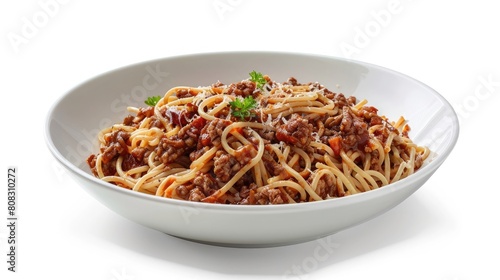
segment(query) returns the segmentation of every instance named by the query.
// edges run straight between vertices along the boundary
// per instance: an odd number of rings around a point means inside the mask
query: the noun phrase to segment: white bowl
[[[195,241],[222,245],[251,247],[285,245],[307,241],[329,235],[373,218],[399,204],[422,186],[450,154],[458,138],[459,126],[455,112],[447,101],[438,93],[422,83],[400,73],[370,64],[331,57],[302,54],[266,52],[230,52],[189,55],[159,59],[136,64],[108,72],[85,82],[70,91],[57,101],[48,114],[46,126],[46,138],[50,152],[64,165],[87,192],[115,212],[135,222],[171,235]],[[253,69],[269,75],[273,80],[284,81],[292,75],[300,82],[311,82],[318,81],[334,91],[367,99],[369,104],[378,108],[380,113],[395,121],[401,114],[408,120],[411,127],[410,137],[418,144],[428,146],[434,153],[421,169],[411,176],[382,188],[355,195],[323,201],[288,205],[253,206],[211,204],[174,200],[131,191],[112,185],[94,177],[85,162],[88,155],[97,151],[96,135],[100,129],[122,120],[127,114],[125,106],[141,106],[147,96],[163,95],[169,88],[180,85],[209,85],[219,80],[226,83],[245,79]]]

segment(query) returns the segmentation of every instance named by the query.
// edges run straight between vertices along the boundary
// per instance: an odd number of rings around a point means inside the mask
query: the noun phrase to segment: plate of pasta
[[[399,204],[422,186],[444,161],[452,150],[458,138],[458,120],[452,107],[440,94],[417,80],[389,69],[361,62],[317,55],[268,52],[227,52],[178,56],[154,60],[123,67],[103,74],[76,86],[55,103],[47,117],[46,138],[50,151],[71,173],[87,192],[115,212],[135,222],[180,238],[217,245],[249,247],[276,246],[307,241],[337,232],[377,216]]]

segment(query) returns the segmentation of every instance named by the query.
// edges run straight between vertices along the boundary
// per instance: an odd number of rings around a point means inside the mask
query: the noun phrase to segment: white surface
[[[428,1],[331,1],[258,1],[232,0],[127,2],[123,1],[69,1],[44,9],[41,1],[2,3],[0,14],[2,41],[0,45],[3,105],[2,120],[5,125],[1,139],[3,171],[12,164],[19,167],[19,190],[18,273],[9,273],[5,261],[0,273],[2,279],[64,278],[69,279],[162,279],[179,276],[213,279],[253,278],[268,279],[364,279],[368,278],[461,280],[470,279],[499,279],[500,273],[497,268],[500,246],[498,223],[500,210],[496,159],[500,153],[495,147],[495,111],[500,100],[500,42],[497,37],[500,20],[493,1],[442,2]],[[373,63],[405,73],[433,87],[455,105],[461,119],[461,135],[454,152],[435,175],[413,196],[391,211],[367,223],[326,238],[298,245],[265,249],[235,249],[215,247],[183,241],[137,225],[114,214],[85,193],[50,155],[42,137],[46,111],[63,93],[82,81],[116,67],[155,58],[187,53],[233,50],[279,50],[345,56],[347,44],[356,51],[351,58]],[[0,253],[7,255],[7,228],[0,228]],[[6,209],[6,182],[0,194],[1,208]],[[17,47],[8,38],[16,37],[23,42]],[[222,9],[227,2],[226,11],[214,9],[214,2]],[[36,20],[37,28],[26,27]]]
[[[313,240],[344,230],[381,214],[400,203],[424,184],[449,155],[456,143],[459,131],[458,119],[451,106],[436,92],[424,84],[397,72],[369,64],[324,56],[271,52],[226,52],[178,56],[154,60],[127,66],[98,76],[74,88],[56,102],[47,117],[46,137],[49,149],[62,165],[68,169],[86,191],[115,212],[142,225],[182,238],[236,247],[265,247],[291,244]],[[111,123],[120,122],[128,114],[125,108],[119,110],[115,106],[124,94],[134,100],[128,106],[141,106],[147,96],[162,96],[171,88],[181,85],[209,85],[219,80],[227,84],[240,81],[248,76],[249,69],[258,69],[278,81],[285,81],[291,74],[300,81],[321,81],[327,88],[370,100],[369,104],[377,108],[393,121],[403,114],[411,126],[410,136],[421,145],[426,145],[432,152],[418,171],[407,178],[385,187],[365,193],[313,203],[273,206],[253,206],[206,204],[166,199],[129,191],[95,178],[86,164],[86,157],[98,151],[97,136],[99,125],[105,120]],[[137,87],[151,89],[139,99]],[[150,68],[160,72],[153,75]],[[215,63],[219,69],[212,70]]]

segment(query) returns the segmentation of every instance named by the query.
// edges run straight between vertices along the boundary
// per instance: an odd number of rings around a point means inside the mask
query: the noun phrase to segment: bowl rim
[[[86,79],[71,88],[56,99],[47,111],[44,130],[44,136],[47,147],[56,160],[72,173],[96,185],[125,195],[158,203],[167,204],[174,206],[216,210],[247,211],[251,209],[251,211],[297,211],[310,210],[310,208],[329,207],[337,206],[370,200],[383,195],[387,192],[392,192],[396,189],[408,187],[415,182],[432,175],[445,160],[452,151],[458,140],[460,128],[457,114],[449,102],[438,92],[426,84],[414,78],[395,70],[378,65],[353,59],[327,55],[297,52],[267,51],[225,51],[223,52],[204,52],[169,56],[132,63],[112,69]],[[162,61],[211,56],[228,56],[226,55],[240,56],[263,55],[279,55],[332,60],[355,64],[386,72],[414,82],[425,88],[441,101],[450,112],[450,117],[453,125],[448,143],[443,152],[438,155],[428,162],[412,175],[380,188],[348,196],[302,203],[271,205],[249,205],[217,204],[188,201],[166,198],[134,191],[120,187],[104,181],[89,174],[76,166],[64,157],[53,142],[50,131],[51,123],[55,112],[62,102],[73,94],[79,88],[95,80],[126,69]]]

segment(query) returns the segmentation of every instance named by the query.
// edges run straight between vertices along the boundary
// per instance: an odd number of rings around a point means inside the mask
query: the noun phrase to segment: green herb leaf
[[[255,82],[257,87],[261,89],[267,82],[267,81],[264,77],[262,73],[258,72],[256,72],[255,70],[250,73],[249,74],[251,78],[249,79],[254,82]]]
[[[232,111],[231,114],[236,117],[238,117],[242,120],[246,119],[246,118],[255,116],[255,113],[251,110],[255,108],[256,108],[257,104],[256,100],[251,96],[248,96],[243,99],[238,98],[233,101],[229,102]]]
[[[161,98],[161,96],[151,96],[153,97],[149,97],[143,102],[147,105],[152,106],[152,107],[156,105]]]

